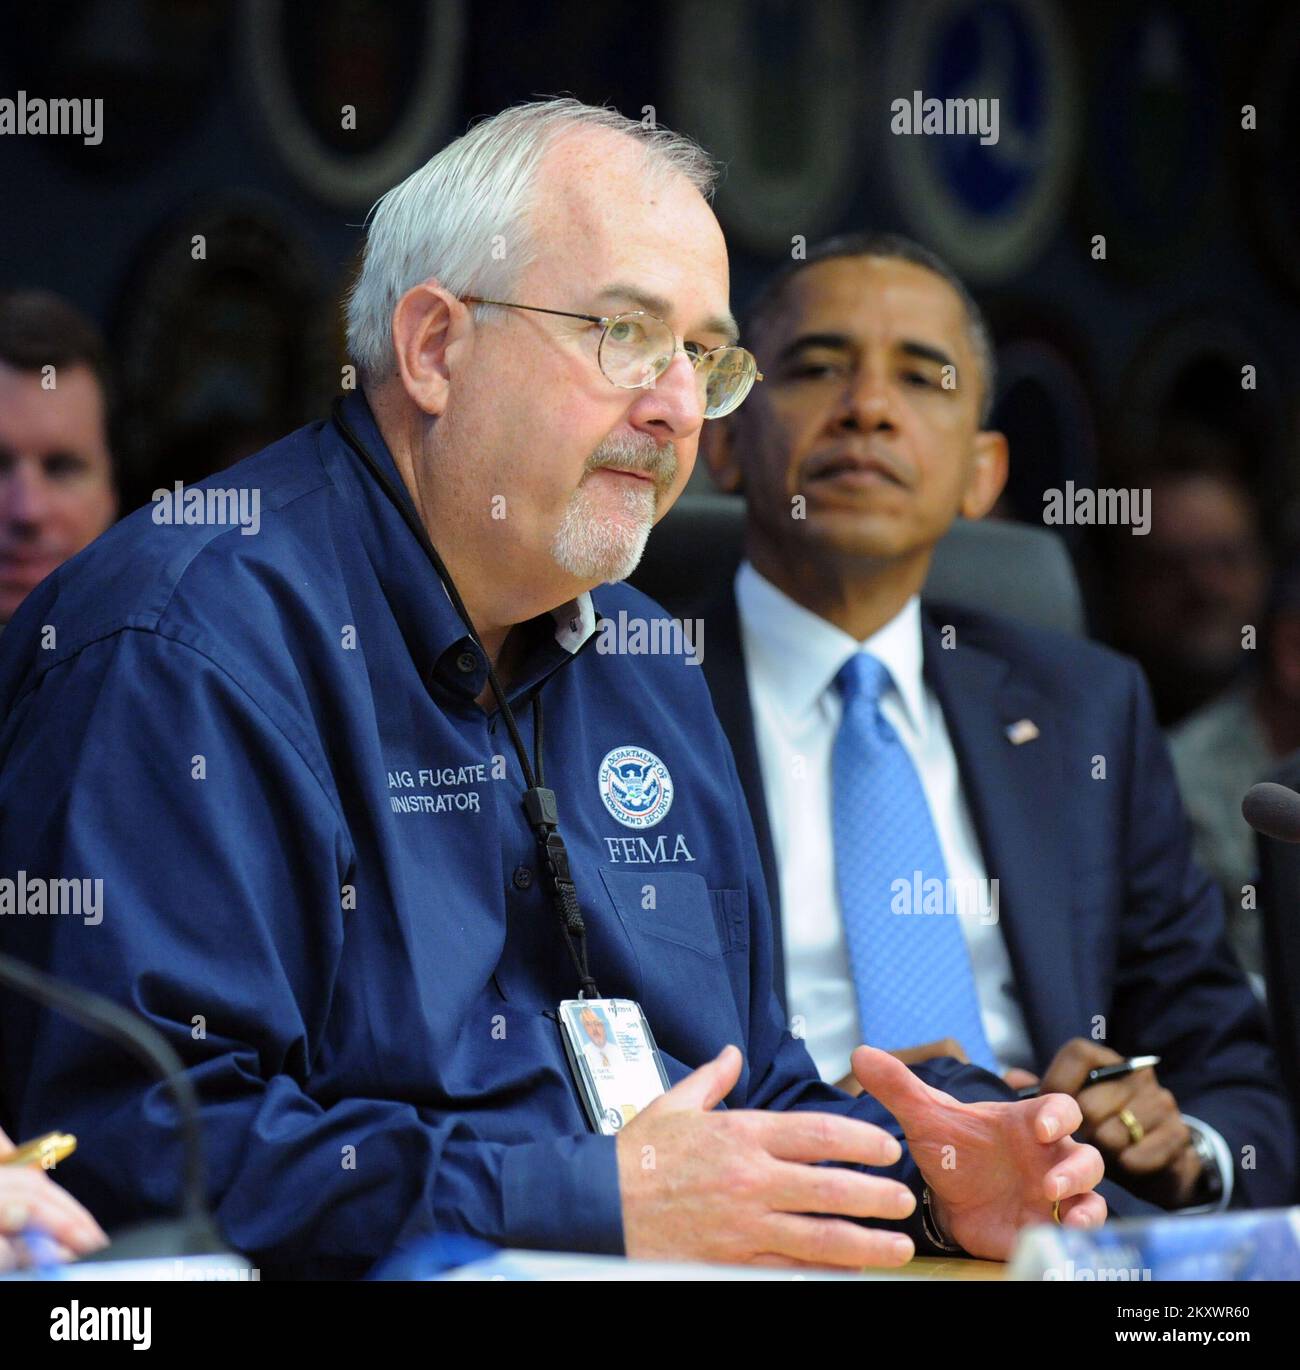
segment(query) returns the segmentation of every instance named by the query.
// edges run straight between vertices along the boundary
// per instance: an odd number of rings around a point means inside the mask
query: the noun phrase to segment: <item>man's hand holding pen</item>
[[[1084,1119],[1075,1137],[1096,1146],[1106,1160],[1107,1173],[1136,1195],[1169,1210],[1195,1203],[1205,1165],[1172,1092],[1160,1084],[1154,1069],[1159,1057],[1126,1058],[1105,1045],[1083,1038],[1073,1038],[1060,1048],[1041,1080],[1025,1070],[1010,1070],[1005,1078],[1023,1094],[1066,1093],[1076,1098]]]

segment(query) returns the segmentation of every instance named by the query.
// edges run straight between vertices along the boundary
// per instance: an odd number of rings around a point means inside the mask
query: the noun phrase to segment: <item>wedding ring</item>
[[[1135,1146],[1142,1141],[1145,1135],[1145,1130],[1131,1110],[1126,1107],[1120,1110],[1118,1116],[1128,1130],[1132,1142]]]

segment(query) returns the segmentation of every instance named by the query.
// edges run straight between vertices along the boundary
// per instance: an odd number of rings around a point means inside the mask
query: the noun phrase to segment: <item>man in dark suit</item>
[[[1102,1150],[1110,1177],[1143,1203],[1180,1211],[1289,1203],[1294,1193],[1294,1140],[1258,1007],[1225,939],[1221,895],[1191,858],[1187,826],[1144,679],[1134,664],[1103,647],[988,616],[919,602],[934,547],[956,517],[980,518],[994,506],[1007,476],[1007,441],[986,427],[994,364],[986,326],[962,284],[940,260],[904,239],[855,237],[833,241],[786,268],[762,291],[751,322],[752,345],[767,378],[745,407],[701,445],[718,485],[747,495],[746,558],[726,594],[705,610],[710,645],[703,662],[753,813],[783,956],[776,976],[790,1019],[828,1080],[849,1075],[849,1051],[863,1039],[913,1058],[961,1053],[1009,1081],[1076,1094],[1085,1119],[1080,1136]],[[1087,1071],[1137,1055],[1158,1056],[1159,1064],[1089,1087]]]

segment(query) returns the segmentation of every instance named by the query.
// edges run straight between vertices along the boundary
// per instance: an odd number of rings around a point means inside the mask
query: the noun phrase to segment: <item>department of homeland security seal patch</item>
[[[669,812],[673,797],[673,784],[667,768],[657,756],[642,747],[623,745],[609,752],[602,761],[598,773],[598,785],[601,797],[607,809],[620,823],[633,828],[647,828],[656,824]]]

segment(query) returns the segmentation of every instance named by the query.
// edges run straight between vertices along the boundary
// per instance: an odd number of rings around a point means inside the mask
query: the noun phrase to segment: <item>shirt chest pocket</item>
[[[710,889],[702,876],[689,872],[635,871],[613,871],[603,867],[600,873],[607,892],[627,932],[636,940],[643,938],[689,950],[711,959],[719,959],[727,952],[747,949],[747,932],[743,899],[739,890]]]
[[[601,878],[636,958],[642,1002],[661,1048],[675,1059],[696,1065],[714,1056],[727,1042],[744,1043],[747,1039],[749,971],[746,907],[742,890],[709,888],[702,876],[689,872],[621,871],[600,868]]]

